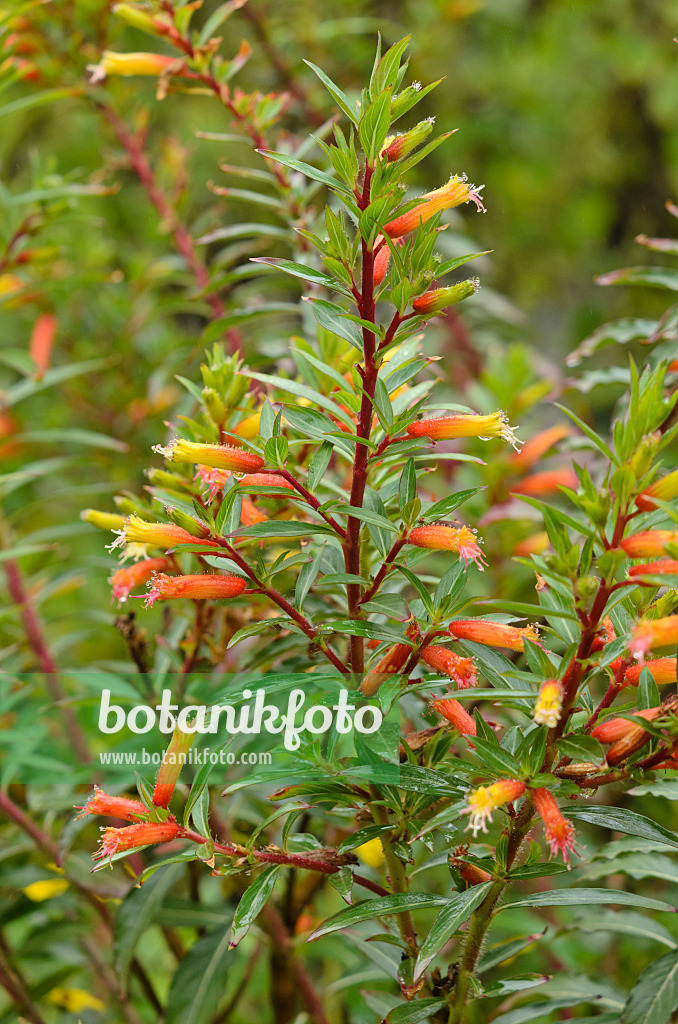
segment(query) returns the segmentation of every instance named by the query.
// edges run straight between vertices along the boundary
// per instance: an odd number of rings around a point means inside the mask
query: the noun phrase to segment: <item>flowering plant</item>
[[[116,512],[87,509],[82,517],[93,526],[112,531],[112,597],[124,608],[139,599],[126,636],[143,678],[174,668],[181,703],[221,704],[248,693],[247,684],[263,672],[262,686],[271,694],[299,686],[350,690],[353,702],[372,701],[386,722],[368,741],[357,735],[348,753],[336,731],[303,742],[292,763],[248,773],[225,791],[233,800],[250,786],[266,786],[274,812],[237,822],[237,806],[225,816],[208,766],[188,777],[181,773],[195,736],[177,728],[152,781],[139,779],[139,800],[98,789],[79,811],[85,825],[92,815],[124,821],[104,828],[96,857],[98,871],[125,859],[144,884],[123,902],[119,920],[138,922],[164,904],[171,921],[182,918],[200,935],[183,957],[167,999],[172,1020],[192,1019],[186,1010],[185,988],[197,1000],[204,1020],[219,1020],[221,993],[209,980],[237,957],[242,942],[244,986],[253,977],[260,949],[251,932],[262,929],[271,940],[276,1020],[290,1019],[300,999],[308,1018],[322,1022],[332,1019],[305,966],[300,939],[347,944],[392,979],[389,989],[368,990],[358,1020],[516,1023],[573,1008],[603,1012],[587,1019],[666,1022],[678,1004],[678,951],[669,929],[637,912],[584,913],[594,904],[660,912],[675,908],[632,887],[581,885],[609,874],[643,877],[637,855],[678,848],[677,836],[653,818],[611,801],[585,799],[631,783],[639,792],[662,793],[663,775],[678,769],[678,722],[673,699],[658,688],[676,682],[677,472],[663,466],[678,432],[673,419],[678,394],[666,385],[667,362],[631,371],[631,385],[608,440],[562,406],[557,421],[521,443],[506,414],[489,406],[485,410],[435,398],[436,355],[426,354],[426,323],[475,296],[476,277],[448,283],[450,276],[483,253],[443,258],[436,253],[447,210],[484,209],[480,189],[454,173],[445,184],[412,199],[407,198],[408,174],[450,135],[433,137],[429,118],[402,132],[397,127],[433,87],[407,84],[406,40],[378,52],[369,84],[355,101],[315,68],[343,115],[312,163],[284,149],[262,153],[289,188],[303,178],[328,191],[324,217],[296,226],[302,243],[295,259],[257,256],[261,273],[303,281],[303,329],[275,368],[253,353],[248,361],[215,341],[202,368],[202,386],[184,380],[193,407],[158,439],[144,494],[124,494]],[[574,908],[576,916],[560,926],[646,934],[668,947],[625,992],[597,975],[559,986],[558,974],[514,973],[513,960],[538,943],[530,915],[552,907]],[[109,75],[158,76],[159,90],[187,88],[190,81],[219,95],[238,114],[204,29],[199,46],[190,40],[186,10],[162,2],[154,15],[136,5],[119,4],[119,13],[176,48],[176,55],[106,53],[94,69],[95,85]],[[494,571],[490,551],[508,519],[532,530],[521,542],[518,565],[535,573],[534,599],[509,601],[484,582]],[[228,928],[220,922],[201,934],[200,872],[223,883],[235,905]],[[177,871],[190,864],[192,895],[172,917],[167,897]],[[482,463],[496,461],[517,478],[506,488],[482,484]],[[157,636],[155,662],[139,651],[138,621]],[[602,858],[590,839],[608,829],[626,837],[606,845]],[[534,468],[556,446],[567,447],[556,470]],[[135,942],[122,939],[120,956],[128,966]],[[197,701],[201,675],[210,680],[209,696]],[[233,686],[223,686],[224,671],[236,674]],[[214,337],[229,326],[218,316]],[[21,825],[19,809],[2,805]]]

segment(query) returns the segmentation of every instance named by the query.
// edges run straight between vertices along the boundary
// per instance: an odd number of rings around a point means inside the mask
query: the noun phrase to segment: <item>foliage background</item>
[[[254,52],[236,82],[243,90],[294,92],[281,123],[283,131],[302,136],[333,112],[327,96],[301,59],[323,66],[347,91],[360,86],[371,68],[377,31],[388,43],[412,33],[411,73],[425,83],[446,76],[428,106],[444,126],[461,130],[417,170],[422,191],[459,169],[484,186],[488,213],[457,224],[473,241],[460,251],[494,250],[483,269],[482,302],[464,315],[469,351],[454,356],[443,327],[429,344],[442,347],[458,396],[497,392],[502,405],[510,405],[511,388],[497,372],[500,357],[516,369],[510,385],[525,387],[543,377],[589,421],[605,423],[627,380],[620,368],[601,386],[574,389],[564,378],[562,357],[596,326],[621,314],[659,316],[666,298],[651,291],[599,290],[593,276],[628,263],[658,262],[634,245],[635,235],[671,233],[664,202],[678,194],[678,75],[676,6],[667,0],[603,0],[595,4],[519,0],[375,3],[323,1],[321,10],[306,0],[271,6],[256,0],[228,21],[224,42],[230,54],[247,38]],[[195,285],[97,105],[100,95],[86,85],[85,64],[95,63],[105,45],[121,50],[145,49],[148,37],[110,17],[105,3],[62,0],[38,12],[37,63],[42,80],[8,85],[0,139],[0,228],[6,241],[27,212],[45,219],[27,279],[40,298],[22,304],[2,295],[3,388],[13,388],[39,310],[54,309],[58,323],[52,363],[56,367],[96,358],[98,365],[17,402],[13,431],[92,431],[109,439],[67,435],[23,441],[21,451],[3,453],[11,474],[29,459],[65,459],[5,484],[3,529],[12,540],[40,546],[20,560],[55,655],[63,667],[115,669],[127,663],[124,643],[113,627],[107,578],[111,562],[102,549],[101,536],[78,519],[82,506],[108,507],[111,494],[143,487],[149,448],[165,435],[164,421],[191,407],[174,374],[195,379],[209,332],[210,309]],[[243,142],[199,138],[196,132],[233,133],[228,117],[209,97],[169,97],[157,104],[153,81],[114,79],[106,87],[125,123],[148,128],[147,146],[154,172],[196,238],[222,227],[264,218],[287,234],[254,240],[261,253],[286,256],[290,238],[285,211],[210,192],[205,182],[248,189],[248,182],[227,180],[218,164],[262,166]],[[281,355],[297,314],[282,313],[236,325],[244,353],[254,366]],[[262,280],[293,301],[284,284],[237,274],[226,286],[228,309],[262,302]],[[637,970],[637,940],[601,944],[594,951],[617,977]],[[545,956],[572,972],[588,969],[589,952],[565,931]],[[198,247],[213,268],[243,265],[253,248],[236,237],[225,254],[218,243]],[[21,624],[11,611],[2,620],[6,665],[21,668],[25,653]],[[78,94],[13,111],[10,104],[57,85]],[[37,876],[33,869],[11,870],[6,883],[12,893]],[[528,594],[532,577],[526,572],[510,578],[516,599]],[[513,572],[497,552],[492,586]],[[157,952],[159,985],[168,977],[165,948]],[[662,803],[651,810],[670,828],[672,810]],[[47,812],[51,794],[36,791],[34,808]],[[32,735],[36,746],[51,728],[47,716]],[[263,1012],[257,1003],[240,1006],[241,1019]],[[600,366],[621,362],[609,349],[598,358]],[[372,1021],[356,1003],[349,1019]],[[549,969],[539,953],[529,969]],[[156,953],[153,936],[146,950],[150,964]],[[487,372],[480,386],[474,379],[480,367]],[[217,4],[206,2],[200,20]]]

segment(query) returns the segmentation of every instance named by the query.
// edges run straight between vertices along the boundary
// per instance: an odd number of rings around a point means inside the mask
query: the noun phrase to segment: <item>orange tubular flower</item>
[[[620,546],[629,558],[643,558],[660,557],[665,554],[665,545],[669,543],[678,544],[678,531],[658,530],[650,530],[633,535],[622,540]]]
[[[260,419],[261,413],[258,411],[248,416],[243,420],[229,432],[235,434],[239,438],[245,440],[250,440],[258,436],[260,428]]]
[[[460,702],[453,698],[434,698],[430,701],[429,708],[434,710],[454,726],[461,734],[466,735],[476,736],[477,730],[475,720],[465,711]]]
[[[652,499],[658,498],[664,501],[670,501],[678,495],[678,470],[674,470],[673,472],[653,483],[635,499],[637,507],[644,511],[651,511],[658,507],[656,502]]]
[[[157,807],[168,808],[178,779],[182,768],[185,763],[188,752],[196,736],[196,732],[186,732],[180,729],[175,729],[160,766],[153,793],[153,804]]]
[[[124,828],[116,828],[110,827],[102,830],[101,846],[94,856],[94,860],[100,860],[108,857],[112,859],[113,855],[135,849],[142,846],[167,843],[177,838],[182,834],[183,830],[176,822],[147,822],[131,825]]]
[[[472,295],[478,291],[480,284],[478,277],[464,281],[452,286],[428,290],[424,295],[415,299],[412,303],[413,310],[420,315],[430,315],[441,312],[451,305],[455,304]]]
[[[42,313],[38,318],[34,325],[30,340],[29,353],[36,367],[39,376],[43,375],[49,368],[51,360],[51,353],[57,325],[57,320],[55,315],[51,313]]]
[[[470,201],[476,204],[479,211],[485,212],[480,195],[480,189],[468,183],[464,178],[453,175],[445,185],[440,188],[422,196],[422,202],[414,208],[391,221],[384,227],[384,232],[392,238],[398,238],[416,229],[421,224],[425,223],[439,212],[456,207]]]
[[[517,441],[509,425],[507,416],[502,410],[488,415],[474,414],[454,414],[417,421],[407,426],[407,432],[410,437],[427,437],[435,441],[456,439],[466,437],[477,437],[483,439],[500,438],[515,446]]]
[[[510,493],[534,496],[557,492],[560,486],[576,489],[578,482],[577,475],[571,467],[560,467],[555,469],[540,472],[529,475],[510,488]]]
[[[240,519],[240,526],[248,527],[267,520],[267,516],[257,508],[255,504],[248,498],[243,496]]]
[[[88,65],[87,69],[91,74],[90,81],[93,85],[103,80],[108,76],[114,75],[127,77],[132,76],[158,77],[171,66],[175,65],[178,70],[186,66],[178,58],[153,53],[143,52],[120,53],[106,50],[103,54],[100,63],[96,65]]]
[[[151,608],[155,600],[191,599],[196,600],[213,599],[211,600],[231,599],[240,595],[246,589],[246,580],[239,576],[229,575],[203,574],[178,576],[168,576],[164,574],[155,574],[150,582],[148,594],[145,599],[145,608]]]
[[[663,559],[656,562],[633,566],[629,568],[628,575],[632,578],[647,575],[663,574],[678,575],[678,561],[670,559]]]
[[[467,527],[453,527],[442,524],[429,524],[413,529],[409,535],[409,542],[419,547],[440,551],[450,551],[458,553],[466,568],[469,559],[475,562],[479,569],[483,572],[483,565],[487,564],[484,559],[474,531]]]
[[[520,652],[524,651],[524,638],[538,643],[539,639],[538,629],[534,624],[523,628],[518,628],[488,620],[471,619],[469,620],[457,620],[450,623],[449,630],[450,634],[458,639],[471,641],[486,645]]]
[[[264,459],[259,455],[231,445],[197,443],[177,438],[166,447],[160,446],[154,446],[152,450],[162,455],[170,462],[194,464],[239,473],[257,473],[264,465]]]
[[[385,278],[387,273],[391,255],[390,249],[385,242],[377,253],[374,259],[373,278],[374,287],[379,287]]]
[[[451,679],[455,681],[460,689],[477,686],[477,671],[472,658],[464,658],[441,646],[429,645],[422,650],[421,656],[425,663],[435,670],[446,675]]]
[[[154,574],[170,567],[170,563],[164,558],[159,557],[138,562],[127,568],[120,569],[113,574],[109,581],[112,585],[113,598],[124,604],[133,588],[148,583]]]
[[[564,863],[568,863],[570,851],[577,853],[574,843],[575,830],[572,824],[563,817],[552,794],[544,788],[539,788],[532,791],[532,796],[535,807],[545,825],[545,835],[550,847],[551,856],[557,856],[558,852],[562,853]]]
[[[513,552],[515,556],[519,556],[526,557],[532,554],[540,554],[547,550],[550,546],[550,539],[547,531],[541,531],[531,535],[516,545]]]
[[[95,786],[94,793],[84,806],[75,808],[81,812],[75,818],[80,819],[89,815],[100,815],[119,818],[132,822],[138,821],[139,817],[148,815],[148,808],[140,801],[126,797],[116,797],[108,795],[102,790]]]
[[[674,646],[678,643],[678,614],[654,620],[640,619],[634,627],[629,647],[632,654],[641,661],[647,651],[657,647]]]
[[[495,809],[518,798],[523,795],[526,789],[525,783],[516,779],[502,779],[488,786],[482,786],[469,793],[468,806],[461,812],[470,814],[470,819],[466,830],[472,830],[474,837],[477,835],[478,831],[487,832],[486,822],[492,821],[492,814]]]
[[[375,695],[380,687],[390,676],[402,672],[412,652],[412,648],[405,644],[397,644],[390,648],[381,660],[368,673],[364,678],[360,688],[361,693],[366,697],[371,697]]]
[[[169,549],[181,544],[206,545],[215,547],[219,546],[217,542],[209,539],[198,539],[176,524],[170,523],[149,523],[132,514],[124,523],[122,530],[114,543],[110,546],[111,550],[129,543],[146,545],[162,549]]]
[[[564,424],[559,424],[542,431],[524,443],[520,451],[516,452],[511,458],[511,464],[515,467],[523,469],[529,468],[559,442],[572,434],[571,428]]]
[[[591,734],[593,738],[604,744],[616,743],[636,730],[640,726],[624,717],[609,718],[592,730]],[[634,717],[651,721],[659,716],[663,709],[661,705],[654,708],[634,713]]]
[[[676,658],[667,657],[646,661],[642,664],[633,666],[627,669],[624,677],[623,686],[638,686],[641,672],[645,667],[649,670],[654,680],[658,684],[676,683],[678,675],[678,666]]]
[[[562,683],[557,680],[547,680],[541,685],[536,703],[533,712],[533,720],[538,724],[546,725],[549,729],[555,728],[561,717],[564,694]]]
[[[295,491],[294,486],[282,476],[275,474],[255,473],[244,475],[239,482],[241,486],[281,488],[288,490]],[[273,495],[273,497],[283,497],[279,495]]]

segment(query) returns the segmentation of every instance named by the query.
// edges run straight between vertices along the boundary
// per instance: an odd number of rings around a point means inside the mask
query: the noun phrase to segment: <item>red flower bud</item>
[[[76,816],[78,820],[89,815],[100,815],[119,818],[133,822],[138,821],[139,817],[148,815],[148,809],[141,801],[126,797],[117,797],[108,795],[102,790],[95,786],[94,793],[84,806],[75,808],[81,812]]]
[[[535,463],[560,441],[569,436],[572,432],[570,427],[564,424],[559,424],[542,431],[524,443],[520,451],[516,452],[511,458],[511,464],[516,467],[527,468]]]
[[[456,620],[450,623],[449,630],[450,634],[458,639],[464,639],[486,645],[518,651],[524,651],[524,638],[537,643],[539,639],[538,628],[534,624],[521,629],[487,620],[473,619],[471,620]]]
[[[477,730],[475,721],[455,698],[442,698],[434,698],[430,701],[429,708],[434,710],[454,726],[461,734],[466,735],[476,736]]]
[[[678,544],[678,531],[658,530],[648,530],[623,539],[620,546],[629,558],[645,558],[660,557],[665,554],[665,545],[669,543]]]
[[[572,824],[563,817],[552,794],[544,788],[539,788],[532,791],[532,796],[535,807],[545,825],[545,835],[551,851],[551,856],[556,856],[558,852],[562,853],[564,863],[568,862],[570,851],[577,852],[574,843],[575,830]]]
[[[627,669],[624,677],[623,686],[638,686],[640,675],[644,668],[648,669],[657,684],[675,683],[678,677],[677,659],[670,657],[647,660],[642,664],[636,665]]]
[[[678,561],[666,558],[655,562],[632,566],[628,570],[629,577],[633,578],[648,575],[661,575],[665,574],[672,575],[678,575]]]
[[[147,845],[167,843],[180,836],[184,830],[175,822],[147,822],[131,825],[124,828],[116,828],[110,827],[103,830],[100,848],[94,856],[94,860],[100,860],[108,857],[112,859],[113,855]]]
[[[145,608],[152,607],[155,600],[191,599],[196,600],[210,599],[214,600],[231,599],[240,595],[246,589],[246,580],[239,576],[204,574],[177,576],[168,576],[164,574],[154,574],[145,601]]]
[[[510,494],[522,494],[531,496],[547,494],[555,492],[562,486],[572,489],[576,489],[578,485],[577,475],[571,467],[560,467],[555,469],[531,474],[510,488]]]
[[[110,579],[113,597],[121,603],[126,601],[132,589],[148,582],[154,574],[170,567],[170,563],[164,558],[160,557],[140,561],[128,567],[117,570]]]
[[[153,805],[164,808],[169,807],[176,783],[186,759],[187,754],[197,734],[193,732],[186,732],[177,728],[174,732],[164,755],[158,774],[153,794]]]
[[[472,658],[464,658],[441,646],[429,645],[422,650],[421,657],[426,663],[435,670],[448,676],[457,683],[460,689],[477,686],[477,671]]]
[[[295,491],[294,486],[285,478],[278,474],[253,473],[244,475],[240,481],[240,486],[251,487],[260,487],[283,488],[287,490]],[[273,497],[282,497],[274,494]]]
[[[658,498],[664,501],[670,501],[678,495],[678,470],[674,470],[673,472],[653,483],[635,499],[637,507],[645,511],[651,511],[659,507],[654,499]]]

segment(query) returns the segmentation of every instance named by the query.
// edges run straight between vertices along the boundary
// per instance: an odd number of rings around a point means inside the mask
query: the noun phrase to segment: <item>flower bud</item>
[[[99,815],[120,818],[132,822],[138,821],[140,817],[148,815],[148,809],[141,801],[126,797],[110,796],[95,785],[94,793],[85,805],[75,808],[81,812],[75,818],[80,819],[89,815]]]
[[[472,658],[465,658],[458,655],[444,647],[435,645],[428,645],[421,653],[422,660],[435,670],[446,675],[457,683],[458,687],[462,689],[477,686],[477,671]]]
[[[630,578],[641,577],[647,575],[661,575],[665,574],[672,575],[678,575],[678,561],[671,559],[663,559],[656,562],[633,566],[628,569],[628,575]]]
[[[411,437],[427,437],[435,441],[455,439],[465,437],[478,437],[482,439],[500,438],[515,446],[517,442],[505,413],[500,411],[488,415],[470,414],[453,414],[416,421],[407,427],[407,434]]]
[[[130,825],[124,828],[114,828],[110,827],[103,830],[100,848],[94,856],[94,860],[100,860],[108,857],[112,859],[113,855],[135,849],[146,845],[167,843],[181,836],[183,830],[176,822],[169,821],[165,822],[147,822]]]
[[[666,657],[646,661],[642,664],[633,666],[627,669],[624,677],[623,686],[638,686],[640,675],[644,668],[649,670],[654,680],[658,684],[676,683],[678,676],[678,666],[676,658]]]
[[[435,118],[429,118],[420,122],[407,132],[386,139],[382,152],[389,162],[400,160],[412,152],[425,141],[432,131]]]
[[[179,526],[173,523],[149,523],[142,520],[137,516],[132,516],[123,521],[123,528],[117,540],[111,545],[111,549],[123,546],[130,543],[147,545],[154,548],[169,549],[184,544],[196,545],[197,541],[195,537]],[[208,539],[202,539],[199,544],[219,547],[218,542]]]
[[[475,562],[479,569],[483,572],[483,565],[486,564],[476,538],[474,531],[467,527],[453,527],[437,523],[418,527],[411,531],[408,539],[410,544],[423,548],[440,551],[449,551],[458,553],[466,568],[469,559]]]
[[[121,603],[125,603],[131,591],[136,587],[147,583],[155,573],[169,568],[170,564],[167,559],[159,557],[145,560],[136,563],[127,568],[118,569],[109,580],[112,585],[112,597]]]
[[[255,473],[244,475],[239,482],[241,487],[255,487],[259,488],[268,487],[295,491],[294,486],[284,477],[278,474]],[[273,493],[270,497],[281,497],[283,496]]]
[[[261,412],[257,411],[244,419],[229,432],[236,435],[244,440],[251,440],[259,435],[260,427],[260,422]]]
[[[203,539],[209,536],[211,532],[207,524],[186,513],[184,510],[173,506],[165,506],[165,512],[171,521],[182,528],[194,538]]]
[[[121,530],[124,526],[126,521],[124,516],[117,514],[104,512],[93,509],[85,509],[80,514],[80,519],[102,530]]]
[[[442,311],[448,307],[476,293],[480,285],[479,278],[473,278],[458,283],[452,286],[428,290],[424,295],[412,301],[413,311],[421,315],[429,316]]]
[[[239,576],[231,575],[199,574],[195,575],[171,576],[159,573],[154,575],[149,585],[149,591],[145,599],[145,607],[150,608],[156,600],[173,600],[177,599],[210,600],[232,599],[239,596],[246,589],[246,580]]]
[[[449,630],[450,634],[458,639],[467,640],[485,645],[521,652],[524,650],[524,640],[528,639],[535,643],[539,643],[539,636],[537,626],[533,624],[523,628],[518,628],[488,620],[472,619],[468,620],[456,620],[450,623]]]
[[[217,425],[222,424],[226,416],[227,412],[226,408],[219,394],[214,388],[208,387],[203,387],[201,394],[202,400],[206,410],[213,422]]]
[[[640,619],[634,627],[629,647],[632,654],[641,661],[646,652],[657,647],[674,646],[678,643],[678,615],[671,615],[666,617],[652,620]]]
[[[546,839],[550,847],[551,856],[557,856],[558,852],[562,853],[564,863],[568,863],[570,851],[577,853],[574,843],[575,830],[572,824],[563,817],[552,794],[544,788],[538,788],[532,791],[532,797],[534,805],[544,824]]]
[[[528,468],[535,463],[560,441],[571,435],[572,431],[567,424],[557,424],[540,432],[523,444],[522,448],[511,457],[511,466],[522,468]]]
[[[564,695],[563,684],[557,680],[547,680],[541,685],[536,703],[533,712],[533,720],[538,724],[545,725],[550,729],[555,728],[561,718]]]
[[[614,743],[632,734],[641,726],[623,717],[615,717],[607,719],[592,730],[591,736],[600,742],[606,744]],[[651,721],[659,716],[662,712],[663,708],[659,706],[634,713],[634,717]]]
[[[152,797],[154,806],[168,808],[178,779],[182,768],[186,761],[187,754],[196,736],[196,732],[187,732],[177,727],[165,752],[158,773]]]
[[[433,698],[429,704],[429,709],[435,711],[449,722],[463,735],[467,735],[476,736],[477,732],[476,724],[474,718],[466,712],[458,700],[451,698],[443,698]]]
[[[243,496],[241,509],[240,522],[240,526],[247,527],[252,526],[258,523],[266,521],[269,518],[261,511],[257,507],[248,497]]]
[[[36,366],[37,378],[40,379],[49,368],[51,360],[51,353],[57,326],[57,320],[55,315],[51,313],[41,313],[35,323],[31,335],[29,349],[30,356]]]
[[[678,543],[678,530],[650,530],[633,535],[622,540],[620,546],[629,558],[645,558],[660,557],[665,555],[665,545]]]
[[[445,185],[438,189],[423,195],[420,204],[388,223],[383,230],[392,238],[398,238],[416,229],[420,225],[425,223],[439,212],[456,207],[471,200],[476,205],[479,211],[485,212],[480,196],[480,189],[468,183],[464,178],[453,175]]]
[[[152,16],[143,8],[130,3],[122,2],[114,5],[112,10],[115,15],[127,24],[155,36],[164,34],[163,30],[165,27],[162,22]]]
[[[391,676],[402,672],[412,652],[412,647],[405,644],[397,644],[390,648],[377,664],[365,676],[360,687],[361,693],[366,697],[371,697],[375,695],[382,684]]]
[[[237,447],[226,445],[198,443],[177,438],[168,447],[154,446],[153,450],[162,455],[171,462],[195,464],[240,473],[257,473],[264,465],[264,459],[260,456]]]
[[[550,546],[550,539],[547,531],[540,531],[525,538],[517,544],[514,549],[513,554],[518,557],[526,557],[532,554],[538,555],[547,551]]]
[[[377,253],[374,259],[373,274],[373,281],[374,287],[378,287],[383,281],[387,273],[391,254],[389,247],[385,242]],[[352,375],[348,374],[344,376],[350,381]]]
[[[556,493],[561,486],[576,490],[578,483],[577,475],[571,467],[564,466],[552,470],[548,470],[532,474],[510,487],[510,494],[521,494],[533,496]]]
[[[628,463],[629,468],[635,480],[640,480],[645,476],[652,466],[662,439],[662,433],[657,431],[643,437],[640,442],[638,447]]]
[[[525,782],[515,779],[502,779],[488,786],[482,786],[469,793],[468,806],[461,812],[471,814],[467,830],[472,830],[475,838],[478,831],[487,832],[486,822],[492,821],[492,813],[496,808],[519,798],[526,790]]]
[[[670,501],[678,495],[678,469],[656,481],[647,488],[639,495],[635,498],[637,507],[645,511],[651,511],[658,507],[656,502],[652,500],[657,498],[664,501]]]

